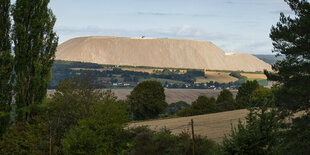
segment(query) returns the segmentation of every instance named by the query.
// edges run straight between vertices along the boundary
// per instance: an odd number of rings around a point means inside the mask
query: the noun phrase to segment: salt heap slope
[[[207,69],[212,70],[236,70],[252,72],[259,71],[263,71],[264,69],[271,70],[271,66],[255,57],[249,54],[243,54],[239,53],[231,54],[227,54],[222,50],[212,43],[207,41],[188,40],[180,39],[167,39],[163,38],[157,39],[127,38],[119,37],[82,37],[80,38],[75,38],[61,44],[57,49],[56,56],[56,60],[87,62],[102,64],[120,65],[141,66],[161,67],[182,68]]]

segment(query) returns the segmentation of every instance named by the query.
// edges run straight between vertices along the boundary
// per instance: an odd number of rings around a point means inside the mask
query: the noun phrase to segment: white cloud
[[[61,41],[64,41],[63,38],[68,38],[65,36],[83,36],[87,35],[89,36],[94,35],[117,36],[126,36],[130,37],[143,36],[141,35],[152,37],[175,38],[183,38],[196,39],[213,40],[224,39],[224,38],[228,39],[233,37],[237,35],[214,32],[207,32],[200,28],[189,25],[184,25],[179,27],[161,28],[144,29],[140,30],[136,29],[131,30],[129,29],[119,29],[109,28],[90,26],[84,27],[74,26],[70,27],[66,26],[57,26],[55,29],[56,31],[60,36]]]
[[[144,36],[152,38],[180,38],[184,39],[205,40],[214,42],[218,46],[227,52],[242,53],[253,53],[257,54],[266,53],[271,53],[271,41],[267,40],[259,41],[249,41],[248,36],[243,36],[239,34],[228,33],[211,31],[209,32],[200,28],[189,25],[182,25],[184,26],[165,28],[141,29],[121,29],[109,28],[90,26],[84,27],[74,26],[70,27],[64,26],[57,26],[56,29],[57,33],[60,37],[60,43],[72,38],[76,37],[87,36],[109,36],[132,37],[139,37]]]
[[[237,52],[248,53],[263,54],[269,52],[267,53],[271,53],[272,48],[272,44],[271,40],[252,40],[250,41],[242,43],[244,44],[239,44],[231,48],[231,51]]]

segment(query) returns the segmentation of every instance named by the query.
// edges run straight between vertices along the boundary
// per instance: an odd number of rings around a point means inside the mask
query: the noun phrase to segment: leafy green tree
[[[188,116],[198,115],[212,113],[217,112],[216,103],[216,99],[213,97],[209,98],[205,96],[199,96],[192,104],[190,107],[182,109],[182,110],[177,113],[178,116],[183,116],[181,117]]]
[[[212,113],[216,112],[216,101],[214,97],[209,98],[205,96],[199,96],[196,101],[193,102],[191,106],[192,111],[194,112],[191,112],[195,115],[203,114]]]
[[[9,126],[10,116],[9,114],[11,110],[10,106],[12,101],[12,84],[14,79],[13,72],[13,57],[11,54],[11,49],[10,32],[11,24],[9,15],[10,13],[10,0],[1,0],[0,3],[0,138],[7,128]]]
[[[274,98],[273,94],[270,90],[263,88],[259,88],[253,92],[250,102],[251,102],[250,106],[248,107],[249,113],[246,118],[246,123],[242,123],[240,120],[237,127],[232,127],[232,132],[223,139],[222,149],[225,154],[281,154],[283,153],[279,145],[282,143],[281,125],[279,113],[277,109],[274,105]]]
[[[78,125],[70,129],[70,130],[65,136],[62,140],[63,148],[63,152],[66,154],[115,154],[119,153],[126,148],[126,136],[124,128],[125,128],[125,123],[129,121],[130,116],[127,110],[127,105],[122,102],[110,100],[96,106],[90,115],[86,118],[79,121]]]
[[[48,123],[47,126],[52,128],[49,128],[49,139],[51,142],[53,149],[54,150],[59,153],[62,153],[62,143],[61,141],[65,134],[69,132],[71,128],[78,125],[79,120],[89,117],[89,115],[93,113],[96,108],[98,104],[103,104],[106,102],[116,102],[116,98],[111,91],[107,91],[97,90],[93,87],[91,87],[89,80],[85,77],[76,77],[71,80],[67,79],[60,83],[57,88],[52,98],[48,104],[47,114],[42,121]]]
[[[235,108],[235,101],[233,97],[233,95],[229,90],[225,89],[221,91],[216,101],[217,112],[218,111],[225,111],[234,110]]]
[[[53,30],[56,20],[55,16],[53,15],[52,10],[48,8],[49,0],[17,0],[12,10],[12,14],[14,22],[12,33],[13,42],[14,42],[16,82],[16,100],[18,112],[18,120],[29,120],[31,116],[31,106],[35,104],[40,104],[46,95],[51,75],[51,68],[54,60],[56,48],[58,43],[58,38]]]
[[[242,84],[238,89],[238,92],[236,98],[236,105],[237,107],[235,108],[239,109],[246,108],[247,106],[250,102],[250,100],[252,92],[260,87],[257,81],[255,80],[253,81],[247,81],[247,82]]]
[[[274,52],[278,55],[282,55],[286,57],[272,66],[275,72],[265,72],[268,78],[268,80],[275,81],[280,84],[280,88],[276,93],[276,103],[279,109],[281,109],[284,118],[297,112],[304,111],[306,114],[294,120],[291,127],[289,123],[287,127],[289,130],[287,137],[287,141],[293,142],[295,144],[289,143],[286,152],[298,152],[298,154],[309,154],[310,152],[307,146],[310,142],[309,138],[305,138],[310,136],[310,132],[309,128],[310,124],[309,120],[310,100],[310,52],[309,50],[310,44],[309,40],[310,36],[309,26],[310,28],[310,3],[306,0],[285,0],[295,15],[293,16],[285,16],[282,12],[280,15],[280,20],[276,25],[271,28],[270,37],[272,39],[274,48],[273,52]]]
[[[0,154],[9,154],[13,152],[12,154],[18,154],[18,152],[24,152],[21,154],[46,154],[51,152],[54,154],[63,154],[63,145],[62,140],[69,131],[74,127],[78,126],[80,122],[98,113],[98,110],[103,109],[99,106],[108,103],[116,103],[116,97],[109,91],[104,91],[96,90],[92,87],[90,87],[89,81],[84,78],[80,78],[76,77],[75,79],[62,81],[59,85],[51,99],[44,100],[42,104],[33,106],[33,112],[35,114],[30,121],[20,121],[8,132],[3,136],[3,140],[0,143],[1,147],[0,150]],[[91,137],[91,133],[85,130],[85,134],[90,134],[89,137]]]
[[[128,101],[133,115],[133,119],[137,120],[141,120],[155,118],[157,117],[159,113],[163,111],[168,105],[165,101],[165,96],[164,89],[161,84],[160,82],[154,81],[146,81],[139,83],[133,90],[128,97]]]

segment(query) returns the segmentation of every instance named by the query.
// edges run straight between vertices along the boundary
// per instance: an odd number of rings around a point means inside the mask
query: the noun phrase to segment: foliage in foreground
[[[32,108],[35,115],[30,121],[19,121],[9,131],[5,133],[2,140],[0,140],[0,154],[46,154],[50,153],[55,154],[139,154],[143,153],[148,154],[192,154],[192,141],[189,134],[174,135],[169,131],[165,129],[157,132],[150,130],[144,127],[140,127],[132,129],[126,129],[126,126],[130,119],[130,115],[128,105],[123,101],[117,100],[115,96],[109,91],[98,91],[90,87],[88,81],[84,79],[74,78],[76,79],[63,81],[58,87],[51,99],[45,100],[45,103]],[[197,154],[208,154],[214,151],[218,147],[216,143],[203,137],[196,136],[196,150]]]
[[[248,110],[250,111],[246,118],[246,123],[239,121],[237,127],[232,127],[231,133],[224,138],[222,146],[222,151],[231,154],[279,154],[281,150],[280,145],[282,142],[280,127],[281,123],[278,110],[274,106],[274,97],[271,91],[265,88],[261,88],[256,90],[252,93],[250,104]]]
[[[192,140],[190,134],[186,132],[184,132],[178,135],[173,135],[170,131],[166,129],[162,129],[157,132],[151,130],[146,127],[140,127],[134,128],[129,130],[129,134],[131,138],[129,145],[130,147],[125,152],[125,154],[135,154],[133,155],[148,154],[152,155],[159,154],[168,154],[191,155],[193,150]],[[195,150],[196,154],[213,154],[217,149],[217,144],[213,141],[201,136],[195,136]]]
[[[125,110],[127,110],[127,105],[121,102],[116,102],[112,100],[107,100],[103,105],[97,105],[90,115],[87,117],[78,121],[78,126],[72,127],[62,140],[63,150],[64,154],[86,154],[90,152],[97,154],[114,154],[122,151],[122,149],[126,147],[126,141],[123,140],[127,138],[126,137],[124,129],[125,125],[129,120],[129,113]]]
[[[29,121],[20,121],[12,127],[12,129],[3,136],[3,140],[0,143],[0,150],[1,154],[11,153],[16,154],[20,152],[26,152],[29,154],[42,154],[42,152],[53,152],[59,154],[63,154],[63,144],[62,140],[69,131],[74,127],[79,125],[80,120],[85,119],[89,117],[103,106],[106,106],[105,103],[110,103],[121,104],[116,99],[111,92],[99,91],[90,88],[87,80],[82,80],[76,77],[73,81],[66,80],[61,83],[57,89],[56,92],[51,99],[45,101],[44,104],[32,107],[33,114],[36,115]],[[115,107],[114,109],[110,109],[111,113],[116,112],[121,109]],[[127,107],[123,110],[126,111]],[[115,115],[116,118],[119,115]],[[111,120],[114,117],[110,117]]]

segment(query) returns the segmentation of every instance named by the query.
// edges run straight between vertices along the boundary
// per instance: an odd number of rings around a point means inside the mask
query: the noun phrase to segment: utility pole
[[[193,150],[193,155],[195,155],[195,141],[194,128],[194,122],[192,118],[191,120],[191,124],[192,132],[192,136]]]

